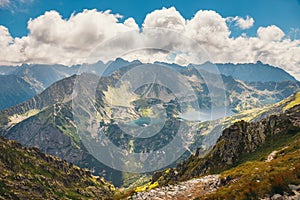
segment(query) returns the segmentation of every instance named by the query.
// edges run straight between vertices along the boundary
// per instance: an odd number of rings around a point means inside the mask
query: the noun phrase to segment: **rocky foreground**
[[[209,175],[201,178],[193,179],[188,181],[182,182],[176,185],[170,185],[144,192],[139,192],[128,198],[128,200],[169,200],[181,200],[200,199],[210,193],[215,192],[218,188],[223,186],[222,179],[220,179],[220,175]],[[275,194],[270,197],[263,198],[260,200],[300,200],[300,186],[293,185],[289,185],[289,188],[292,190],[293,194],[284,193],[283,195],[279,194]],[[236,182],[239,180],[231,180]]]
[[[137,193],[134,195],[128,198],[128,199],[133,200],[143,200],[147,199],[158,200],[167,200],[171,199],[176,200],[185,200],[193,199],[200,196],[201,195],[209,193],[214,191],[218,188],[221,183],[221,181],[219,177],[219,175],[209,175],[204,177],[190,180],[188,181],[182,182],[176,185],[170,185],[144,192]]]

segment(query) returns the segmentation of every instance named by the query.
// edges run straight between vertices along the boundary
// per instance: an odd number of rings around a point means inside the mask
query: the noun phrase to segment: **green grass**
[[[299,105],[300,103],[300,92],[296,94],[294,100],[290,102],[290,103],[285,106],[284,110],[290,109],[291,108],[295,106],[295,105]]]
[[[102,179],[101,180],[91,175],[91,173],[77,167],[52,156],[46,155],[33,148],[24,148],[18,143],[0,137],[0,164],[0,199],[5,196],[6,199],[26,199],[30,198],[35,199],[49,199],[50,197],[54,199],[95,199],[99,195],[103,195],[108,198],[112,198],[114,191],[114,187]],[[79,188],[82,193],[77,193]]]
[[[224,186],[220,188],[215,192],[198,198],[199,199],[256,199],[264,197],[266,195],[283,194],[284,192],[291,193],[288,184],[300,185],[300,142],[299,133],[286,143],[287,147],[286,149],[278,148],[277,156],[270,162],[265,162],[266,157],[263,159],[248,161],[236,167],[221,173],[221,178],[226,178],[231,181]]]
[[[283,147],[287,144],[295,140],[296,140],[300,139],[300,133],[296,133],[290,132],[286,134],[279,134],[275,136],[266,138],[266,142],[262,145],[257,148],[254,152],[250,154],[242,155],[240,160],[238,161],[237,165],[243,163],[247,161],[252,161],[256,160],[259,161],[264,160],[267,155],[268,155],[273,151],[277,149],[279,149]]]

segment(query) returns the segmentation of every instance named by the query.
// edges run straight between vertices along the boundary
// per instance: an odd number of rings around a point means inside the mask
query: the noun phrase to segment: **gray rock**
[[[299,191],[300,189],[300,185],[298,186],[290,184],[288,185],[291,190],[294,190]]]
[[[272,196],[271,199],[272,200],[284,200],[283,196],[279,194],[276,194]]]

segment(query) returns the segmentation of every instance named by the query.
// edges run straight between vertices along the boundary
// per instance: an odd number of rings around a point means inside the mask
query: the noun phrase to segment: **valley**
[[[211,102],[205,80],[201,78],[198,71],[191,68],[180,67],[176,68],[192,87],[198,99],[186,95],[180,103],[172,91],[160,84],[145,84],[132,93],[131,85],[125,82],[118,86],[118,80],[128,72],[138,66],[137,61],[133,64],[119,59],[116,63],[125,62],[125,66],[117,66],[116,70],[102,77],[97,74],[85,72],[70,74],[65,78],[54,77],[52,84],[44,90],[26,101],[0,111],[1,135],[6,138],[20,142],[23,146],[36,147],[43,152],[75,164],[80,167],[90,169],[95,176],[100,176],[113,183],[118,189],[109,198],[125,198],[140,199],[156,197],[164,199],[177,198],[199,198],[203,195],[213,199],[231,183],[219,183],[226,179],[224,174],[249,162],[256,162],[256,155],[264,158],[273,151],[282,151],[278,148],[288,144],[294,136],[289,134],[290,131],[297,131],[299,127],[298,116],[299,93],[297,93],[300,84],[292,79],[276,82],[248,82],[235,79],[229,76],[221,75],[224,85],[214,86],[214,90],[226,90],[227,106],[220,101]],[[132,174],[130,170],[137,169],[138,165],[128,165],[123,169],[131,169],[127,172],[123,172],[99,161],[84,142],[80,131],[100,129],[106,135],[100,136],[97,130],[87,141],[98,136],[101,143],[109,139],[115,145],[125,150],[120,159],[125,159],[124,155],[135,153],[143,153],[156,151],[167,145],[178,136],[178,131],[181,126],[186,133],[179,138],[185,150],[177,158],[178,152],[170,150],[168,156],[171,161],[164,171],[160,171]],[[162,165],[166,162],[165,157],[159,155],[149,158],[149,162],[157,162]],[[278,134],[281,142],[270,148],[268,142],[273,141]],[[209,77],[215,77],[209,72],[199,71]],[[28,80],[35,76],[33,72],[29,77],[23,80]],[[138,163],[140,158],[134,158],[133,162]],[[183,145],[188,136],[189,144]],[[213,107],[215,116],[210,115]],[[264,189],[265,193],[271,194],[269,190]],[[277,155],[271,162],[276,162]],[[199,108],[192,105],[199,104]],[[245,131],[250,133],[245,135]]]

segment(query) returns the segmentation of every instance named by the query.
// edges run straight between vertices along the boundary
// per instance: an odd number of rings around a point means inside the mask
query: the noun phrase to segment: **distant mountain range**
[[[109,134],[110,138],[125,149],[129,150],[131,147],[128,145],[132,138],[127,136],[118,127],[114,120],[118,115],[121,120],[135,120],[144,116],[147,110],[153,105],[166,108],[170,117],[170,120],[160,134],[146,141],[140,140],[134,141],[134,151],[143,151],[146,146],[153,148],[158,148],[169,142],[173,137],[174,131],[179,120],[178,117],[180,111],[176,110],[176,106],[174,98],[170,92],[163,87],[157,85],[141,87],[137,92],[135,98],[130,100],[130,105],[117,105],[112,104],[111,98],[115,96],[123,96],[129,93],[128,88],[125,86],[118,88],[114,85],[120,78],[124,74],[138,63],[130,63],[128,66],[120,68],[112,74],[101,78],[97,74],[83,73],[80,75],[75,75],[65,78],[54,83],[41,93],[36,95],[31,99],[10,108],[0,111],[0,120],[1,134],[7,138],[16,140],[27,146],[35,146],[39,148],[44,152],[61,158],[74,163],[81,167],[93,169],[95,174],[103,176],[118,186],[122,185],[125,181],[121,172],[113,170],[94,159],[81,142],[76,130],[75,124],[72,113],[72,98],[75,80],[80,79],[88,80],[87,85],[82,85],[88,88],[88,85],[99,84],[97,90],[97,98],[95,104],[100,114],[101,122],[104,128]],[[229,101],[229,107],[232,111],[239,113],[249,109],[266,106],[279,101],[287,97],[299,89],[299,83],[291,81],[261,83],[248,83],[225,76],[222,76]],[[198,75],[196,71],[189,68],[177,68],[189,82],[198,96],[199,103],[202,108],[210,108],[209,92],[202,78]],[[148,93],[152,98],[162,99],[162,101],[153,101],[145,102],[139,100],[147,90],[147,88],[152,88],[152,92]],[[200,130],[196,128],[189,134],[197,136],[194,147],[201,146],[203,138],[196,133]],[[220,134],[218,131],[215,135],[208,135],[206,140],[212,140],[208,143],[212,145]],[[214,74],[203,72],[213,80]],[[44,67],[37,67],[29,68],[29,71],[35,69],[44,69]],[[50,69],[49,73],[57,74],[57,71]],[[63,70],[68,70],[68,68],[58,66]],[[94,99],[87,99],[87,101],[94,101]],[[126,62],[119,59],[118,62]],[[216,105],[217,106],[224,106],[224,104]],[[86,91],[84,88],[79,91]],[[59,76],[53,76],[52,77],[59,78]],[[203,126],[204,131],[207,126]],[[83,121],[89,121],[88,118]],[[117,101],[122,99],[114,99]]]
[[[104,76],[109,76],[114,72],[128,66],[134,67],[141,64],[139,60],[129,62],[118,57],[115,61],[112,61],[105,64],[100,61],[94,64],[88,64],[76,65],[69,67],[62,65],[47,65],[29,64],[31,65],[24,64],[20,67],[6,66],[0,66],[0,74],[5,75],[15,75],[19,79],[13,83],[11,87],[14,87],[11,91],[1,90],[2,96],[7,96],[0,99],[0,110],[15,105],[31,98],[35,94],[40,93],[52,84],[67,77],[77,74],[86,73],[91,73]],[[282,86],[281,82],[290,81],[292,85],[298,82],[295,78],[283,70],[275,67],[258,62],[255,64],[216,64],[221,74],[232,77],[236,80],[241,80],[245,82],[251,83],[252,86],[257,87],[272,87],[276,87],[277,83]],[[172,64],[159,62],[155,62],[155,64],[163,65],[180,72],[193,67],[199,70],[204,70],[210,72],[211,63],[207,63],[200,65],[195,65],[181,66],[176,64]],[[18,97],[11,101],[6,101],[10,99],[9,94],[13,92],[15,90]],[[3,86],[5,82],[4,76],[2,76]],[[24,85],[24,81],[30,85]],[[287,96],[288,95],[284,95],[283,98]],[[11,81],[11,78],[7,81]]]
[[[23,79],[33,86],[38,93],[42,91],[53,83],[66,77],[84,72],[107,76],[120,69],[127,66],[136,66],[142,64],[141,62],[137,60],[130,62],[120,58],[105,64],[100,61],[94,64],[89,64],[75,65],[70,67],[62,65],[52,65],[24,64],[19,67],[9,66],[0,66],[0,75],[9,75],[13,74]],[[216,65],[220,73],[227,76],[231,76],[235,79],[247,82],[268,82],[297,81],[295,78],[285,71],[283,69],[258,62],[254,64],[213,64],[208,62],[200,65],[191,64],[187,66],[182,66],[177,64],[173,64],[161,62],[155,62],[155,64],[163,65],[178,71],[194,67],[197,69],[205,70],[211,72],[212,65]]]
[[[201,65],[192,65],[196,67],[196,68],[210,71],[210,67],[213,65],[217,66],[218,69],[220,73],[227,76],[231,76],[235,79],[236,79],[248,82],[271,82],[292,81],[297,81],[295,78],[288,73],[282,69],[277,67],[271,66],[267,64],[263,64],[262,62],[258,61],[257,63],[251,64],[230,64],[232,63],[224,64],[213,64],[208,62]]]

